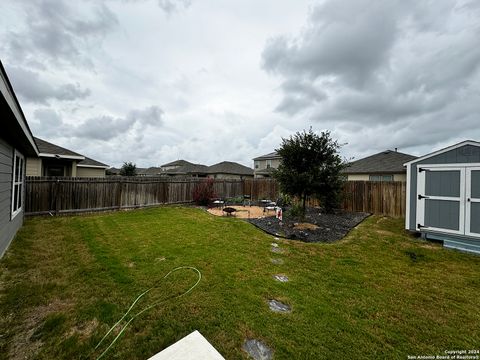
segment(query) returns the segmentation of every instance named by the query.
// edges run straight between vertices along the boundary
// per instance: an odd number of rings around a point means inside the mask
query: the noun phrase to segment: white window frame
[[[25,159],[23,155],[15,149],[14,154],[13,162],[12,181],[12,185],[11,208],[11,219],[13,220],[23,209],[23,194],[25,190]],[[15,191],[17,185],[21,185],[20,198],[20,206],[15,210]],[[20,175],[18,181],[16,181],[17,158],[21,160]],[[18,202],[18,197],[17,200]]]
[[[269,159],[267,160],[266,161],[266,167],[267,169],[272,167],[272,161],[273,160]]]

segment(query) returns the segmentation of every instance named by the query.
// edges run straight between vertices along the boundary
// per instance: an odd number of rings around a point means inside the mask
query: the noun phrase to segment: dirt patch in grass
[[[78,335],[81,340],[84,340],[91,336],[91,335],[99,325],[99,323],[97,319],[95,317],[95,319],[76,325],[68,332],[67,337],[73,336],[74,335]]]
[[[228,206],[238,210],[231,215],[227,215],[226,213],[222,211],[222,208],[211,208],[207,209],[208,212],[216,216],[231,216],[244,219],[261,218],[274,215],[273,211],[269,210],[264,211],[264,207],[254,206]]]
[[[20,329],[16,331],[11,343],[9,355],[9,359],[17,360],[34,358],[38,353],[43,345],[42,334],[46,327],[46,319],[53,314],[60,314],[65,313],[68,309],[72,308],[72,303],[56,299],[48,304],[35,307],[32,311],[28,312]]]
[[[339,212],[335,214],[324,214],[317,208],[308,208],[304,218],[290,217],[287,212],[284,212],[283,221],[281,222],[274,217],[261,218],[257,219],[248,219],[251,223],[272,235],[305,242],[333,242],[341,239],[353,228],[371,214],[365,213]]]

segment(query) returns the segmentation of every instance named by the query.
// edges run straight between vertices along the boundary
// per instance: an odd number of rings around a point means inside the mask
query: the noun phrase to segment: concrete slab
[[[149,360],[225,360],[219,352],[196,330],[155,355],[149,358]]]

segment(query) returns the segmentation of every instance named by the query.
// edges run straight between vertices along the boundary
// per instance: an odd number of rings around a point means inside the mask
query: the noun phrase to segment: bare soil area
[[[220,216],[233,216],[238,218],[247,219],[270,217],[275,215],[274,211],[269,210],[264,211],[264,207],[254,206],[241,206],[234,205],[232,206],[227,206],[237,210],[232,215],[228,215],[224,212],[222,208],[218,207],[210,208],[206,210],[213,215]]]

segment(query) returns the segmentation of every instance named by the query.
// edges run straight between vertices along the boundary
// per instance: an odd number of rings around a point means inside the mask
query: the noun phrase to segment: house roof
[[[97,167],[108,168],[108,165],[70,150],[46,141],[40,138],[34,137],[35,142],[38,148],[40,157],[51,157],[76,160],[80,160],[77,165],[81,167]]]
[[[166,174],[175,175],[202,174],[207,174],[208,172],[208,166],[200,164],[195,164],[189,163],[187,164],[179,167],[175,169],[165,171]]]
[[[254,171],[250,168],[235,162],[225,161],[218,163],[208,167],[208,174],[217,174],[221,173],[224,174],[247,175],[253,176]]]
[[[145,170],[145,175],[154,176],[161,175],[161,173],[164,173],[164,170],[160,167],[150,167]]]
[[[3,65],[0,60],[0,110],[4,115],[2,118],[2,138],[7,139],[9,143],[19,147],[26,155],[33,156],[38,156],[38,149],[25,117]]]
[[[35,137],[34,138],[40,153],[40,157],[42,154],[55,155],[71,157],[78,157],[82,158],[80,160],[86,159],[85,158],[85,156],[62,147],[51,143],[39,138]]]
[[[80,161],[77,165],[77,166],[84,167],[99,167],[107,169],[108,167],[108,165],[87,157],[85,157],[85,160]]]
[[[381,173],[400,173],[407,172],[403,164],[416,158],[415,156],[391,150],[386,150],[381,152],[358,160],[350,163],[348,167],[342,172],[348,174],[358,174]]]
[[[192,165],[196,165],[192,163],[182,159],[178,160],[177,160],[161,165],[161,167],[178,166]]]
[[[275,150],[274,152],[257,157],[253,159],[254,161],[257,160],[262,160],[277,159],[281,159],[281,157]]]

